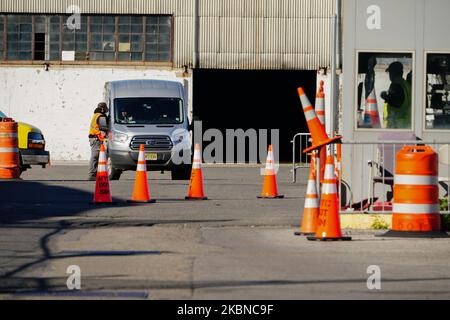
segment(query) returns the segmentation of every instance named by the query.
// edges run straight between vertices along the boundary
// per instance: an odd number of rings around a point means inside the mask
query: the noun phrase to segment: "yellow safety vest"
[[[412,94],[411,85],[406,80],[402,79],[397,83],[402,87],[404,94],[404,100],[402,104],[399,108],[394,107],[386,103],[384,107],[384,127],[390,129],[409,129],[411,126],[411,120],[412,98]]]
[[[97,138],[101,141],[103,141],[105,138],[100,130],[98,123],[98,119],[102,116],[104,116],[103,114],[99,113],[95,113],[93,117],[92,118],[89,131],[89,136],[97,136]]]

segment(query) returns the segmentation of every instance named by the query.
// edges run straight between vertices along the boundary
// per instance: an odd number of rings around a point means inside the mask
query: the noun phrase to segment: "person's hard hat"
[[[391,72],[395,74],[403,74],[403,64],[400,62],[396,61],[396,62],[391,63],[387,69],[386,68],[386,72]]]

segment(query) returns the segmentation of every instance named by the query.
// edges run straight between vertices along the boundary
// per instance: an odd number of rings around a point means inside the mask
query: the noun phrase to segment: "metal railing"
[[[296,183],[297,170],[303,168],[310,168],[310,162],[311,156],[308,154],[304,154],[303,151],[311,145],[310,137],[310,133],[297,133],[293,138],[291,142],[292,146],[292,170],[291,168],[292,176],[292,183]],[[297,144],[297,139],[299,143]],[[299,147],[297,150],[298,145]]]
[[[409,145],[413,146],[426,145],[432,147],[435,152],[439,154],[439,184],[440,198],[448,197],[450,192],[450,142],[434,141],[419,141],[421,140],[407,141],[360,141],[356,142],[350,141],[343,141],[342,146],[342,172],[340,175],[340,204],[341,212],[370,213],[392,213],[393,190],[396,161],[396,154],[404,146]],[[447,210],[450,211],[450,204]]]

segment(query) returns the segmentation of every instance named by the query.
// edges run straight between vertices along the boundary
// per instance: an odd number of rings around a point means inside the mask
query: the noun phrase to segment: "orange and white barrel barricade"
[[[20,165],[18,143],[18,123],[13,120],[9,118],[4,118],[0,124],[0,179],[18,179],[20,176]]]
[[[394,183],[393,218],[392,219],[392,231],[420,232],[441,231],[438,180],[438,155],[430,146],[405,146],[397,153]]]

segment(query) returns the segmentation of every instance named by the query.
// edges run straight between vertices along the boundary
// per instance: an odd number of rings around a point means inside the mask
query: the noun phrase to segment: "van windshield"
[[[114,100],[114,115],[115,123],[120,124],[136,124],[140,125],[157,124],[179,124],[183,123],[183,104],[181,99],[177,98],[118,98]]]

